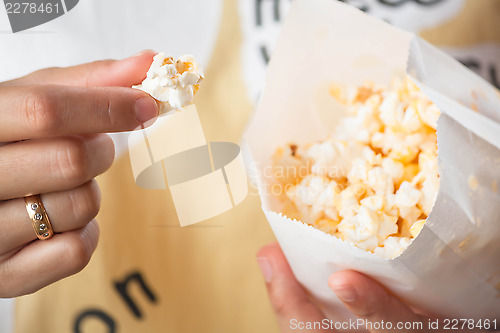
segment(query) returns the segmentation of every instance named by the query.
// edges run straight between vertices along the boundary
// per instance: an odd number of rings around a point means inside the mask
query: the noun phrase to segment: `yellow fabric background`
[[[254,189],[244,202],[236,208],[207,222],[183,228],[179,228],[170,194],[166,191],[144,190],[135,185],[127,154],[115,162],[111,169],[98,179],[102,190],[102,208],[98,218],[101,228],[100,244],[88,267],[81,273],[50,286],[32,295],[19,298],[16,303],[16,333],[73,332],[73,324],[77,313],[87,308],[100,308],[116,320],[119,333],[135,332],[279,332],[254,255],[259,247],[272,241],[274,237],[260,209],[260,204]],[[236,0],[225,0],[220,34],[212,60],[206,71],[206,80],[197,96],[196,103],[207,139],[211,141],[239,141],[252,109],[247,97],[241,76],[240,47],[241,37]],[[460,15],[436,28],[423,31],[421,35],[432,43],[448,46],[465,46],[481,42],[500,42],[500,0],[469,0]],[[135,286],[131,288],[131,293],[144,315],[142,321],[133,316],[113,286],[114,281],[121,280],[129,273],[139,269],[147,283],[159,298],[156,304],[149,302],[141,291]],[[84,332],[101,333],[107,330],[98,320],[88,320],[82,328]]]

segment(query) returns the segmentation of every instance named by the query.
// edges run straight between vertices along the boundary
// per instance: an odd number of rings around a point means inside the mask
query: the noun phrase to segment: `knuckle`
[[[22,283],[23,278],[22,274],[13,262],[12,260],[7,260],[2,262],[0,266],[0,298],[12,298],[21,296],[29,294],[35,292],[41,288],[36,284],[28,283]]]
[[[79,272],[85,268],[90,260],[92,252],[88,247],[84,240],[80,237],[76,236],[67,244],[66,249],[66,265],[69,274],[75,274]]]
[[[298,305],[299,306],[295,300],[289,298],[284,295],[279,295],[276,293],[271,293],[271,298],[273,306],[278,317],[282,318],[286,318],[294,314],[294,309],[296,309]]]
[[[377,310],[375,308],[371,307],[365,307],[355,311],[355,314],[359,317],[370,321],[374,318],[375,318],[377,314]]]
[[[95,109],[102,110],[102,114],[104,122],[109,126],[113,128],[117,127],[120,123],[123,114],[117,114],[112,107],[111,102],[111,96],[108,91],[104,90],[100,94],[96,96],[95,103]]]
[[[290,290],[286,290],[284,286],[280,285],[270,286],[269,293],[270,299],[275,312],[278,317],[286,319],[295,318],[303,313],[312,313],[316,311],[316,306],[312,303],[310,301],[305,294],[299,293],[290,292]]]
[[[48,93],[47,90],[42,87],[34,87],[29,90],[25,98],[25,107],[26,117],[29,127],[41,134],[49,134],[59,127],[60,123],[55,105],[55,102],[51,94]]]
[[[286,302],[284,299],[274,300],[273,304],[275,311],[278,317],[283,318],[283,317],[287,317],[291,309],[290,303]]]
[[[85,223],[85,224],[92,220],[98,213],[100,209],[100,191],[96,181],[92,180],[78,189],[72,192],[70,196],[71,204],[74,218],[81,221]]]
[[[37,82],[39,81],[43,82],[43,78],[44,78],[54,73],[56,73],[62,69],[63,68],[59,67],[53,66],[55,67],[49,67],[37,70],[27,75],[26,78],[32,78],[34,82],[35,81]]]
[[[89,179],[89,159],[85,141],[75,137],[70,138],[66,138],[63,143],[63,149],[58,150],[57,169],[64,179],[70,181],[77,183],[82,183]]]
[[[376,320],[379,315],[380,311],[385,308],[388,304],[388,303],[385,296],[381,296],[382,298],[375,303],[374,301],[368,300],[362,304],[362,305],[355,309],[354,308],[354,313],[359,317],[366,319],[370,321],[372,320]]]

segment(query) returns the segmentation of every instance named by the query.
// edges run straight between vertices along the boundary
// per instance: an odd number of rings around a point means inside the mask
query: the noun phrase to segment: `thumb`
[[[406,305],[392,295],[378,283],[372,279],[360,273],[353,271],[342,271],[332,275],[329,280],[329,286],[341,300],[349,310],[359,318],[365,320],[366,324],[366,329],[373,333],[392,332],[427,332],[427,320],[415,313]]]

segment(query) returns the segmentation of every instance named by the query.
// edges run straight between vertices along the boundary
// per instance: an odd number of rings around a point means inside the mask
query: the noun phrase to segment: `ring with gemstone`
[[[46,240],[52,237],[54,233],[48,216],[44,206],[39,195],[32,195],[24,198],[26,205],[26,209],[30,218],[37,237],[42,240]]]

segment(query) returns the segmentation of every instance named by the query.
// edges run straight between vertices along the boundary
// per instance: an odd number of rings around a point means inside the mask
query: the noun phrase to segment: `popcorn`
[[[374,210],[364,207],[360,207],[358,213],[342,220],[338,226],[338,230],[344,235],[344,239],[356,243],[366,240],[373,237],[377,238],[378,233],[378,229],[379,219],[377,214]],[[373,248],[369,248],[369,250],[373,250],[377,246],[378,240],[374,244]]]
[[[380,243],[384,242],[386,238],[398,232],[398,227],[397,223],[398,219],[396,216],[392,216],[388,215],[383,212],[378,212],[380,218],[379,221],[378,231],[377,235]]]
[[[148,71],[146,79],[139,85],[132,87],[146,92],[159,101],[160,110],[160,114],[192,104],[195,93],[198,91],[200,82],[203,80],[204,76],[201,68],[193,56],[187,55],[183,55],[178,58],[168,57],[163,53],[159,53],[153,58],[153,62]]]
[[[382,167],[378,166],[372,168],[368,173],[368,177],[367,184],[378,194],[387,194],[394,193],[394,182],[392,178],[384,171]]]
[[[382,167],[383,171],[391,177],[395,183],[399,183],[402,179],[404,175],[404,164],[398,161],[394,160],[390,158],[384,158],[382,162]]]
[[[439,187],[439,180],[437,176],[431,176],[424,180],[422,186],[421,191],[422,195],[419,201],[419,205],[424,213],[428,216],[435,202]]]
[[[416,222],[411,226],[410,231],[411,234],[413,238],[417,237],[420,232],[423,228],[425,221],[424,219],[423,219]]]
[[[439,108],[434,104],[429,104],[425,106],[419,105],[418,106],[417,111],[419,115],[419,116],[426,125],[434,129],[435,131],[437,128],[437,123],[440,112]]]
[[[386,201],[384,196],[380,195],[372,195],[374,196],[370,196],[363,198],[365,199],[360,200],[360,204],[365,207],[378,211],[380,211],[383,209],[385,202]]]
[[[301,220],[323,231],[384,258],[393,258],[400,255],[420,232],[434,204],[439,186],[436,128],[440,110],[409,80],[395,80],[392,89],[385,89],[369,83],[357,88],[350,87],[343,89],[338,86],[331,86],[330,94],[349,109],[349,115],[343,119],[330,138],[321,142],[302,146],[290,145],[288,149],[279,148],[273,157],[274,178],[287,188],[286,195],[279,197],[287,203],[292,203],[299,212]],[[289,168],[292,174],[279,174],[275,170]],[[297,176],[297,167],[307,174]]]
[[[404,181],[396,193],[395,204],[401,207],[413,207],[419,202],[421,195],[420,191],[419,191],[408,182]]]
[[[337,185],[335,181],[322,177],[313,175],[308,175],[296,186],[287,189],[286,194],[296,205],[298,209],[302,212],[304,219],[313,223],[318,219],[323,217],[325,208],[329,206],[333,205],[334,198]],[[332,208],[330,208],[330,219],[336,215]]]
[[[314,175],[327,176],[334,179],[345,177],[353,160],[361,156],[362,156],[364,146],[361,144],[356,142],[334,141],[327,141],[327,142],[315,144],[310,147],[305,154],[307,158],[311,158],[314,162],[311,170]]]
[[[360,192],[361,192],[359,187],[353,185],[347,188],[340,193],[340,195],[335,202],[337,210],[339,211],[339,215],[343,218],[347,218],[355,215],[358,211],[360,207],[359,202]]]
[[[302,158],[299,151],[297,146],[292,144],[287,147],[278,149],[273,156],[274,163],[273,172],[273,176],[282,184],[296,184],[307,174],[306,172],[308,167],[306,162]]]

